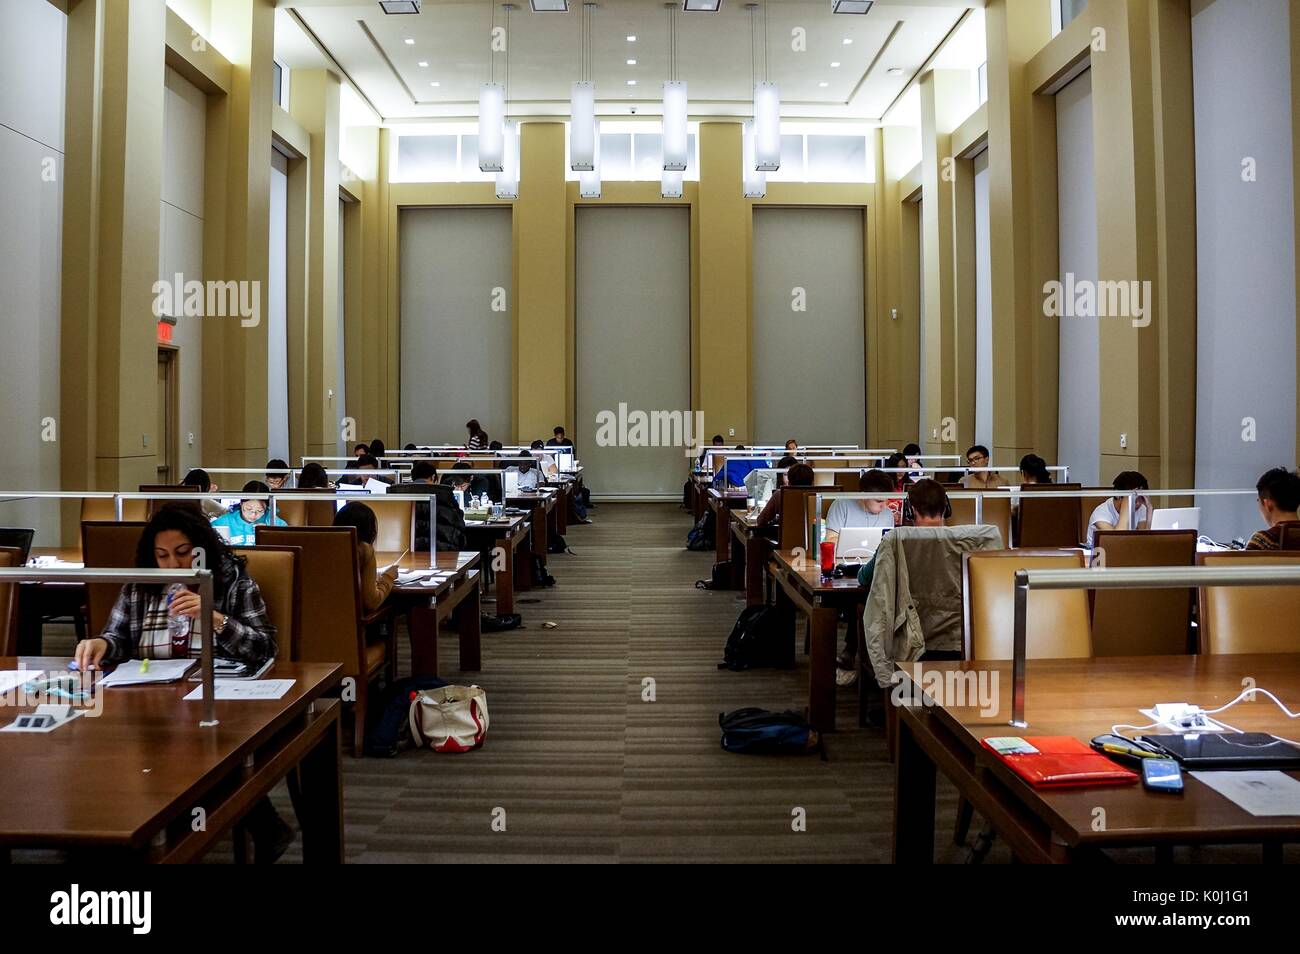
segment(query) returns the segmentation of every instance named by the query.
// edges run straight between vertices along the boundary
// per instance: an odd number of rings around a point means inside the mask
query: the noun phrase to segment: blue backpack
[[[792,711],[774,712],[751,706],[719,715],[719,724],[722,730],[721,746],[729,752],[760,754],[805,754],[817,751],[825,762],[826,757],[819,732],[800,715]]]

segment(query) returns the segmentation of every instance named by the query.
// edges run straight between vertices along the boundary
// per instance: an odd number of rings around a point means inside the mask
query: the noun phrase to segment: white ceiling
[[[376,0],[277,0],[276,56],[291,68],[328,66],[327,53],[386,122],[475,117],[479,85],[489,80],[489,32],[494,10],[497,27],[506,24],[501,4],[482,0],[424,0],[420,15],[384,15]],[[867,16],[832,15],[830,0],[770,0],[767,11],[769,78],[780,85],[783,115],[790,118],[878,120],[969,9],[982,7],[982,0],[878,0]],[[600,0],[592,22],[591,60],[601,115],[658,114],[661,83],[667,78],[668,16],[662,0]],[[678,13],[678,78],[688,82],[692,116],[748,115],[751,100],[750,15],[739,0],[723,0],[720,13]],[[571,0],[569,13],[532,13],[527,0],[521,0],[509,19],[510,113],[516,116],[567,116],[570,85],[579,78],[581,2]],[[755,55],[762,80],[762,8],[758,9]],[[791,49],[795,28],[805,31],[806,51]],[[506,54],[496,54],[496,81],[505,81]]]

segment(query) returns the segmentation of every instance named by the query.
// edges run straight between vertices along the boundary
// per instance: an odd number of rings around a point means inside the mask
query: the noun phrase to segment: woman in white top
[[[1092,547],[1096,530],[1129,529],[1128,516],[1128,497],[1126,492],[1123,496],[1107,498],[1095,508],[1089,519],[1088,534],[1088,544]],[[1124,471],[1117,475],[1112,484],[1113,488],[1118,491],[1149,490],[1148,480],[1138,471]],[[1148,499],[1139,495],[1136,499],[1136,529],[1145,530],[1150,527],[1150,509]]]

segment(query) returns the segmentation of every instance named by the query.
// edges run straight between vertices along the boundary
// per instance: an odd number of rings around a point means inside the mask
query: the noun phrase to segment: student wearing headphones
[[[907,490],[908,496],[904,502],[904,522],[906,526],[921,527],[943,527],[947,518],[951,517],[951,503],[943,486],[933,479],[924,478],[917,481]],[[846,639],[845,651],[837,661],[836,683],[841,686],[850,686],[856,682],[857,672],[854,664],[857,646],[856,628],[850,625]],[[875,555],[858,571],[858,582],[869,594],[874,579]]]

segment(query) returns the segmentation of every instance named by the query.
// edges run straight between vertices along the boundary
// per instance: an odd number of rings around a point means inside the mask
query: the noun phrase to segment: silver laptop
[[[882,539],[892,528],[876,527],[869,528],[847,527],[840,531],[836,544],[835,556],[837,561],[856,559],[870,559],[878,548]]]
[[[1188,508],[1175,508],[1155,509],[1152,514],[1150,529],[1155,530],[1199,530],[1200,508],[1195,506]]]

